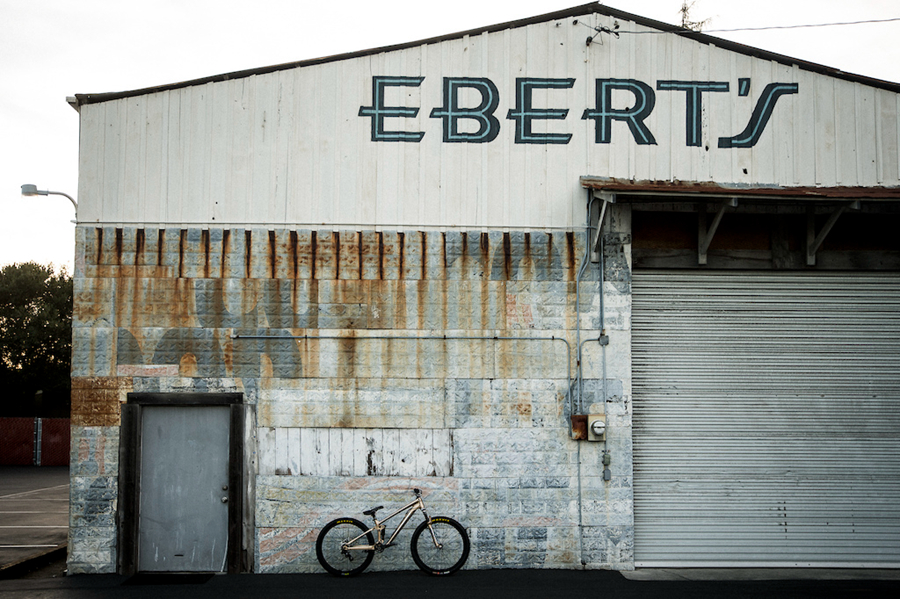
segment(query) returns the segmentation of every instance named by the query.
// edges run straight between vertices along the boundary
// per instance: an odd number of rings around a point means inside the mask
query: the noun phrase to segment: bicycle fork
[[[438,540],[432,525],[432,521],[430,517],[427,513],[423,507],[422,512],[426,520],[428,529],[434,544],[436,548],[441,549],[443,548],[442,544]]]

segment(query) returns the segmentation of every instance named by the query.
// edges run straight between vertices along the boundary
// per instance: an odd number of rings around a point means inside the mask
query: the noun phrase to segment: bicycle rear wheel
[[[366,569],[373,559],[374,551],[370,550],[358,550],[346,549],[343,545],[351,540],[365,533],[365,535],[353,543],[353,545],[374,545],[374,540],[372,534],[366,531],[369,529],[356,519],[350,518],[340,518],[330,522],[324,526],[317,537],[316,546],[317,559],[324,569],[335,576],[354,576]]]
[[[428,521],[422,522],[413,533],[411,543],[411,552],[416,565],[425,572],[434,575],[449,575],[460,569],[466,561],[470,550],[470,542],[464,527],[452,518],[444,517],[431,518],[430,525]]]

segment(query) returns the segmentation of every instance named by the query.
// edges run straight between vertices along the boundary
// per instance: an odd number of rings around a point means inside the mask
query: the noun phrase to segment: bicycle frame
[[[392,545],[397,536],[409,521],[413,514],[417,511],[421,510],[426,520],[430,522],[430,519],[425,509],[425,505],[420,495],[414,500],[379,521],[373,514],[374,526],[356,537],[342,544],[342,548],[347,551],[371,551],[376,550],[380,551]],[[405,510],[408,510],[399,524],[386,542],[383,541],[385,528],[384,523],[398,515]],[[377,539],[374,545],[352,545],[369,533],[374,531],[377,533]]]

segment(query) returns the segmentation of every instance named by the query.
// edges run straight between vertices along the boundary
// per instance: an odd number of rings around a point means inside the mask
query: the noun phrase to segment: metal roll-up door
[[[827,274],[638,270],[633,281],[633,345],[635,561],[637,567],[900,567],[900,274]]]

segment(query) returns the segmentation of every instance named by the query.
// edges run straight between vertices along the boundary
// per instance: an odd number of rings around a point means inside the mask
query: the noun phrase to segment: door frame
[[[117,515],[118,569],[121,574],[130,575],[138,572],[138,554],[140,511],[140,489],[141,439],[143,408],[147,406],[186,407],[230,407],[228,518],[228,545],[226,555],[226,572],[230,574],[249,571],[249,559],[243,549],[245,518],[245,506],[251,504],[245,494],[251,487],[245,480],[244,449],[246,412],[242,393],[221,393],[175,392],[171,393],[127,393],[127,401],[122,407],[119,448],[118,505]]]

